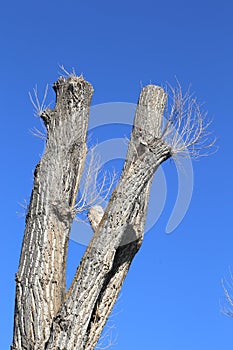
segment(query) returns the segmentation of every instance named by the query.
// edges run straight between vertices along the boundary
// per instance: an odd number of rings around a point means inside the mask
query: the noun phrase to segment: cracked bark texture
[[[30,206],[26,222],[26,226],[18,273],[16,277],[16,296],[14,338],[11,350],[74,350],[89,350],[94,349],[109,315],[113,307],[131,263],[142,242],[150,189],[154,173],[160,164],[171,156],[171,149],[161,138],[162,117],[167,96],[160,87],[149,85],[142,89],[137,108],[126,160],[119,183],[113,193],[106,210],[81,261],[69,290],[65,294],[65,283],[67,248],[70,228],[73,218],[72,211],[75,201],[86,152],[86,135],[90,103],[93,90],[91,85],[81,77],[71,77],[67,79],[60,78],[54,87],[57,97],[55,109],[45,111],[42,116],[48,131],[47,143],[45,153],[36,168]]]
[[[89,108],[93,91],[92,86],[81,77],[71,77],[67,79],[61,78],[53,85],[56,93],[56,104],[54,110],[45,110],[41,116],[47,128],[47,137],[46,148],[43,156],[36,167],[34,175],[34,185],[31,197],[29,210],[26,219],[26,226],[18,271],[16,275],[16,293],[14,331],[12,350],[35,350],[44,349],[45,343],[49,336],[51,324],[64,298],[66,287],[66,265],[68,237],[73,217],[72,210],[76,199],[78,187],[86,154],[86,137],[89,114]]]

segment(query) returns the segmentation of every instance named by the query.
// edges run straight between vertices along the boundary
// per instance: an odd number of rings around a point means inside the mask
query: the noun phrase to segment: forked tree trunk
[[[88,350],[94,349],[109,315],[113,307],[131,263],[142,242],[149,195],[153,175],[160,164],[172,155],[170,149],[160,137],[160,131],[166,96],[162,88],[151,85],[143,88],[139,100],[126,161],[119,183],[113,193],[103,217],[82,259],[69,291],[65,290],[67,243],[73,218],[75,200],[86,154],[86,136],[91,98],[93,90],[92,86],[81,77],[72,76],[66,79],[60,78],[54,86],[57,97],[55,110],[46,110],[41,116],[47,128],[48,134],[45,153],[36,168],[30,206],[26,221],[26,226],[18,272],[16,276],[16,294],[14,336],[12,350]]]

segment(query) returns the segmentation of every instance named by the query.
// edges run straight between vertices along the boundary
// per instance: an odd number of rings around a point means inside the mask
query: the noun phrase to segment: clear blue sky
[[[95,86],[93,104],[105,102],[136,102],[140,91],[140,80],[144,86],[149,83],[163,84],[167,81],[173,83],[175,75],[185,88],[192,82],[192,89],[204,103],[210,117],[214,118],[212,129],[218,138],[219,152],[211,157],[202,159],[194,164],[194,191],[189,211],[180,225],[171,235],[165,235],[165,227],[175,201],[177,187],[174,166],[171,162],[164,167],[168,184],[168,193],[165,208],[157,224],[146,237],[141,250],[136,257],[126,281],[112,319],[117,337],[116,350],[143,349],[215,350],[233,348],[233,320],[221,314],[219,305],[223,298],[220,278],[229,276],[228,267],[233,265],[232,199],[233,195],[232,134],[233,126],[232,90],[233,74],[233,3],[229,1],[176,1],[128,0],[115,2],[103,1],[27,1],[2,2],[0,18],[1,76],[0,82],[1,140],[1,192],[2,240],[0,256],[1,286],[0,309],[1,349],[7,349],[11,344],[15,287],[14,276],[17,269],[24,227],[24,218],[19,218],[16,213],[22,210],[17,203],[30,196],[34,168],[43,150],[43,142],[31,136],[29,130],[40,123],[33,116],[33,109],[27,94],[37,83],[39,91],[43,91],[46,83],[52,84],[58,78],[59,64],[64,64],[67,69],[75,68],[77,73],[81,73]],[[84,247],[71,241],[68,276],[70,280]],[[51,90],[49,97],[54,98]]]

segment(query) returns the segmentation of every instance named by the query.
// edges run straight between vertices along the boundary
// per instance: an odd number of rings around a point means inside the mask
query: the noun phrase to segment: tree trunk
[[[44,349],[45,343],[49,336],[52,321],[59,309],[64,298],[66,289],[66,269],[67,247],[69,233],[73,218],[72,210],[75,203],[78,188],[86,155],[86,136],[88,124],[89,110],[93,89],[91,85],[81,78],[74,77],[67,79],[61,78],[53,85],[56,93],[56,105],[54,110],[46,110],[41,116],[47,128],[47,140],[45,153],[36,167],[34,175],[34,182],[29,209],[26,220],[26,226],[18,271],[16,275],[16,294],[13,349],[21,350]]]
[[[127,226],[124,233],[125,241],[117,248],[112,268],[106,278],[105,282],[97,300],[90,324],[87,337],[85,349],[93,349],[94,344],[98,341],[104,325],[108,317],[112,310],[134,257],[140,248],[142,243],[144,233],[144,229],[152,180],[152,177],[145,186],[138,198],[136,203],[130,215]],[[137,150],[140,146],[141,139],[143,130],[143,137],[146,138],[152,137],[153,138],[159,137],[161,129],[163,111],[166,101],[166,96],[163,90],[158,87],[150,85],[144,88],[141,92],[134,121],[134,125],[124,167],[123,174],[126,174],[132,161],[138,157]],[[131,227],[133,228],[132,232],[135,232],[135,237],[130,236]],[[154,127],[155,120],[157,125]]]
[[[68,238],[73,217],[73,209],[86,153],[86,135],[90,103],[93,89],[83,78],[71,77],[67,79],[61,78],[55,85],[57,100],[54,111],[46,110],[42,116],[48,131],[47,143],[45,153],[36,168],[33,188],[18,272],[16,278],[16,299],[14,337],[12,350],[55,350],[88,350],[94,349],[118,295],[131,263],[142,242],[150,188],[154,173],[160,164],[172,155],[170,148],[161,138],[161,126],[166,96],[162,88],[151,85],[145,87],[140,95],[126,161],[119,184],[113,193],[103,217],[81,261],[69,291],[65,294],[65,281]]]

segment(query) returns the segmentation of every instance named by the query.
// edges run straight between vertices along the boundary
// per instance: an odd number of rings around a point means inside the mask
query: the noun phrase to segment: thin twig
[[[40,102],[38,95],[38,93],[37,84],[33,89],[33,93],[32,95],[30,91],[29,93],[29,97],[32,104],[34,108],[34,114],[36,117],[41,116],[41,115],[46,108],[48,108],[48,105],[45,104],[48,92],[48,83],[45,88],[45,89],[42,101]]]
[[[169,85],[170,95],[170,105],[167,106],[166,117],[161,137],[171,146],[171,151],[173,156],[178,154],[185,156],[189,155],[194,159],[211,154],[210,153],[210,148],[212,151],[216,140],[215,138],[211,139],[209,129],[211,121],[207,119],[207,113],[203,112],[201,107],[196,98],[191,94],[189,88],[186,93],[181,92],[183,91],[179,82],[177,88],[174,88]]]
[[[62,71],[62,75],[66,77],[75,77],[77,76],[75,71],[74,67],[72,67],[72,71],[70,72],[63,66],[65,65],[59,65],[59,67]]]

